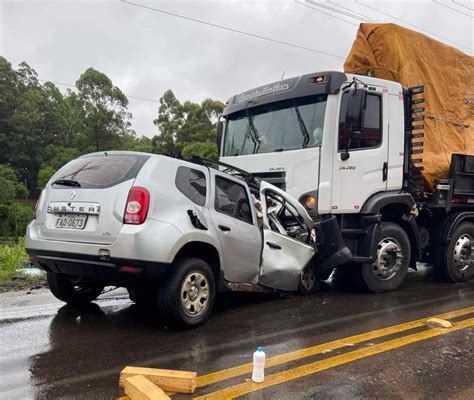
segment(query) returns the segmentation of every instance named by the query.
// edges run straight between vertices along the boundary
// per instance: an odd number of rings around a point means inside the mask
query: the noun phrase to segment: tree
[[[92,147],[96,151],[113,149],[120,147],[120,139],[124,137],[133,136],[134,132],[130,129],[131,125],[130,121],[131,115],[127,110],[128,101],[126,97],[119,88],[113,85],[111,80],[104,74],[92,68],[88,68],[80,77],[76,84],[78,91],[78,101],[81,107],[83,113],[85,130],[84,135],[83,150]]]
[[[0,203],[7,204],[11,203],[11,201],[15,198],[16,194],[17,186],[18,182],[17,179],[17,175],[13,168],[7,165],[0,165],[0,186],[2,189],[0,192]]]
[[[183,107],[180,102],[176,98],[173,92],[169,88],[159,100],[160,105],[158,111],[158,118],[153,121],[158,128],[159,134],[152,139],[153,151],[157,153],[169,153],[176,150],[176,143],[177,137],[183,123]]]
[[[159,153],[172,153],[170,152],[182,153],[186,156],[193,154],[197,154],[202,155],[206,154],[216,158],[218,157],[217,147],[215,145],[216,129],[216,125],[219,115],[223,112],[224,105],[222,102],[210,99],[206,99],[200,104],[187,101],[183,104],[178,101],[171,90],[167,90],[160,100],[160,106],[158,112],[158,117],[154,122],[157,126],[159,130],[159,134],[152,139],[153,151]]]
[[[216,143],[206,142],[197,142],[195,143],[191,143],[184,146],[183,149],[182,154],[184,158],[188,158],[192,156],[192,155],[196,155],[208,158],[218,161],[219,155]]]

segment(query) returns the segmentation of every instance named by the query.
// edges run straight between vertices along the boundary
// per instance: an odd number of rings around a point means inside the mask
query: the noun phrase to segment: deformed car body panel
[[[260,192],[260,196],[262,203],[263,225],[263,249],[258,282],[262,285],[282,290],[293,291],[298,289],[301,274],[316,253],[315,246],[309,243],[305,243],[290,236],[282,231],[281,226],[277,226],[276,231],[272,230],[270,222],[269,210],[266,201],[267,195],[272,194],[277,195],[292,206],[298,215],[296,217],[303,221],[302,225],[306,228],[308,237],[312,234],[313,226],[313,221],[301,204],[295,199],[280,189],[266,182],[262,182]]]

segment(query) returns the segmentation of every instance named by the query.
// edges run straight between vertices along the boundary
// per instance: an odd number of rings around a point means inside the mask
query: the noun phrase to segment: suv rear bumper
[[[46,251],[42,250],[26,249],[29,255],[32,263],[36,266],[48,272],[61,273],[76,276],[80,276],[115,284],[122,286],[130,285],[136,282],[146,281],[147,283],[154,282],[165,276],[171,267],[171,263],[154,262],[128,259],[112,258],[72,253]]]

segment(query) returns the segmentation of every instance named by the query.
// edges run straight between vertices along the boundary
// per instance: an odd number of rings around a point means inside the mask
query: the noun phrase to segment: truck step
[[[354,237],[362,236],[368,233],[369,232],[365,229],[355,228],[342,228],[342,230],[341,231],[343,236],[347,236]]]

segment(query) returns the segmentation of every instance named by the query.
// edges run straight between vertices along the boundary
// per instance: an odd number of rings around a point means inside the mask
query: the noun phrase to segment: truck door
[[[364,203],[372,194],[386,190],[388,169],[388,92],[384,87],[371,87],[367,92],[367,104],[363,129],[361,133],[355,135],[350,139],[344,123],[349,95],[348,91],[341,93],[339,119],[334,162],[331,209],[331,213],[358,213]],[[343,160],[341,156],[347,147],[349,152],[349,159]]]
[[[263,249],[258,282],[262,285],[278,289],[292,291],[297,290],[301,274],[315,253],[314,242],[313,221],[299,202],[281,190],[266,182],[261,183],[260,197],[262,205],[263,223]]]
[[[256,215],[254,205],[247,185],[238,179],[211,169],[212,188],[211,199],[211,217],[219,237],[222,247],[222,262],[225,280],[232,282],[249,283],[257,279],[262,245],[262,237],[261,232],[256,223]]]

